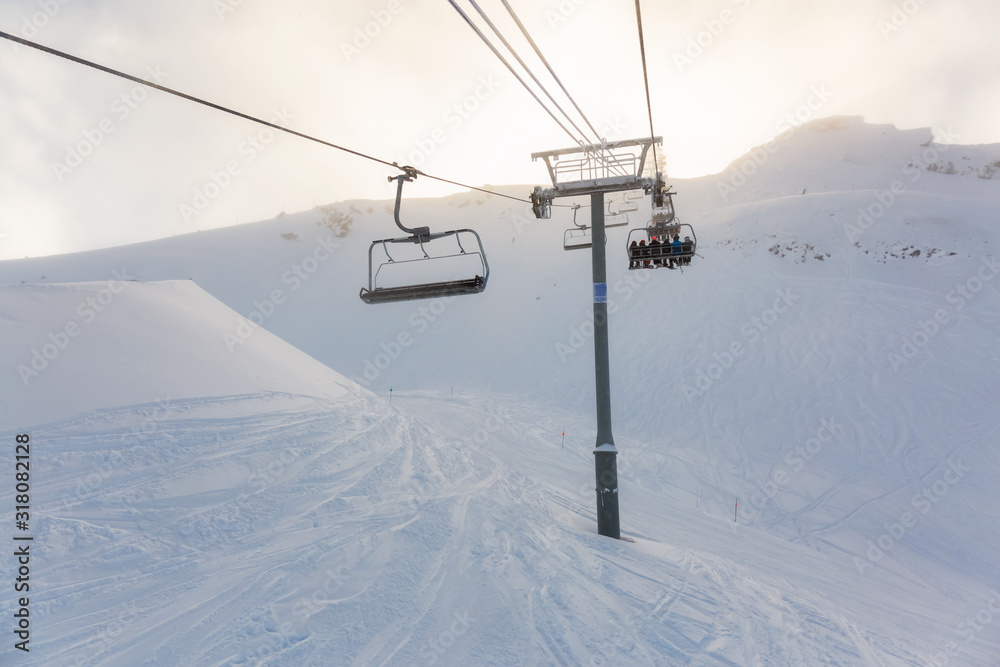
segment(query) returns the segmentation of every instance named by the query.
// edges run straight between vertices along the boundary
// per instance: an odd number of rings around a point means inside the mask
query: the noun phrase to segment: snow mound
[[[12,426],[20,428],[67,418],[98,409],[200,397],[218,397],[276,392],[334,399],[343,397],[352,383],[304,353],[248,321],[190,281],[138,283],[119,273],[111,281],[68,284],[0,286],[0,337],[9,342],[0,353],[9,378],[0,385],[0,418]]]

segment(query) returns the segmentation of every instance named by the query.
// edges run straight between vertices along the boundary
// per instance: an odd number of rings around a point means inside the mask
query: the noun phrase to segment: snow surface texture
[[[0,320],[5,434],[32,433],[32,653],[0,647],[3,664],[216,665],[444,664],[691,665],[1000,665],[998,380],[997,181],[968,170],[934,168],[943,160],[991,163],[1000,148],[929,144],[930,135],[838,117],[799,127],[712,177],[676,183],[678,214],[697,228],[700,256],[683,272],[628,272],[623,229],[609,230],[613,402],[625,543],[595,535],[592,448],[594,441],[589,254],[560,250],[569,210],[536,222],[523,205],[478,193],[404,202],[402,220],[436,229],[474,227],[483,235],[493,275],[483,296],[367,307],[356,295],[366,279],[367,243],[394,235],[390,202],[347,202],[266,222],[92,253],[0,263]],[[81,329],[35,377],[18,372],[72,321]],[[91,321],[79,309],[121,280],[129,283]],[[0,559],[0,573],[12,582],[16,565]],[[7,595],[0,611],[10,620],[14,601]]]

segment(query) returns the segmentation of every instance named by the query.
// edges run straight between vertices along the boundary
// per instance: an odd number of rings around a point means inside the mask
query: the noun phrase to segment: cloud
[[[140,75],[152,66],[169,73],[165,84],[267,119],[283,108],[293,115],[295,129],[392,161],[420,161],[423,170],[466,183],[546,183],[544,169],[530,161],[530,152],[567,146],[571,140],[543,112],[447,4],[428,0],[345,4],[219,2],[167,3],[7,1],[0,10],[0,29],[31,36],[40,42]],[[153,92],[124,118],[114,105],[133,84],[23,48],[0,44],[0,106],[6,113],[1,129],[0,188],[19,196],[0,200],[0,232],[9,234],[0,257],[94,248],[266,218],[341,199],[391,197],[387,168],[291,137],[279,136],[252,157],[240,149],[261,131],[251,123]],[[823,114],[851,114],[906,127],[950,125],[967,142],[1000,140],[1000,117],[982,112],[996,103],[995,78],[998,62],[986,28],[1000,24],[1000,6],[981,0],[923,4],[890,34],[879,28],[900,3],[733,0],[711,4],[689,2],[643,6],[655,130],[664,136],[671,175],[692,176],[718,171],[749,148],[775,136],[778,120],[801,103],[814,85],[825,84],[835,93]],[[632,5],[557,2],[513,3],[565,83],[602,134],[612,128],[631,137],[648,132]],[[186,221],[180,209],[235,159],[240,170],[202,212]],[[115,127],[78,167],[61,179],[54,166],[108,118]],[[484,76],[501,84],[456,123],[454,108],[474,96]],[[693,40],[706,43],[690,65],[679,71],[675,59]],[[499,2],[481,3],[500,26],[511,27]],[[421,195],[443,194],[453,187],[421,181]],[[49,17],[42,5],[60,7]]]

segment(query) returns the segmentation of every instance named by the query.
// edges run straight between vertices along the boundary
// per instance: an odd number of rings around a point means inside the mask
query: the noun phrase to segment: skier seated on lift
[[[674,234],[673,241],[669,244],[670,248],[670,255],[679,255],[682,251],[683,245],[679,239],[679,234]],[[673,256],[669,259],[670,268],[673,268],[681,262],[679,258],[675,259]]]
[[[640,256],[644,258],[641,266],[648,267],[651,262],[645,258],[649,256],[649,251],[646,244],[644,239],[639,242]]]
[[[685,253],[689,253],[693,254],[693,243],[690,237],[686,236],[683,243],[683,250]],[[691,256],[689,255],[684,258],[683,262],[685,265],[689,265],[691,261]]]
[[[629,247],[629,254],[630,262],[629,269],[634,269],[639,268],[639,250],[637,241],[633,240]]]
[[[656,236],[653,236],[649,244],[649,254],[653,259],[652,263],[655,268],[661,266],[663,261],[661,251],[660,249],[662,245]]]

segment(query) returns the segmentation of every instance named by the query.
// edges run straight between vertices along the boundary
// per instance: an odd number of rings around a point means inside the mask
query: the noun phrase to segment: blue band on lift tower
[[[607,283],[594,283],[594,303],[607,303],[608,299],[607,294]]]

